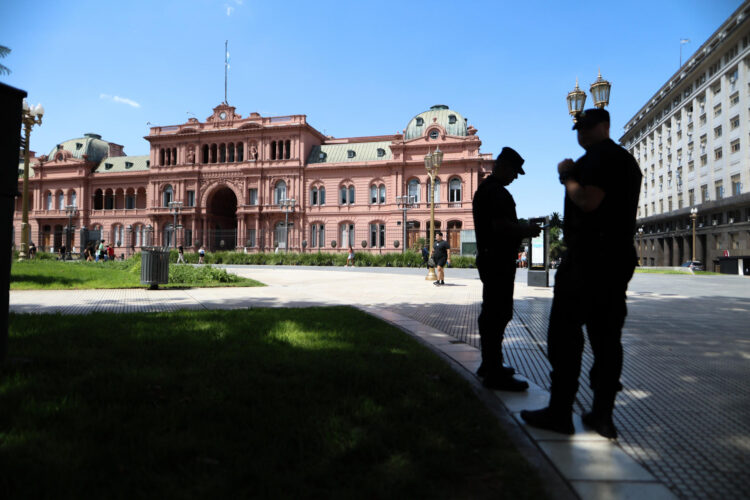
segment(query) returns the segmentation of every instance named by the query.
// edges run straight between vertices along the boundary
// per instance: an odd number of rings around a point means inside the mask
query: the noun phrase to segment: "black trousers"
[[[478,326],[481,342],[482,362],[490,370],[499,368],[503,364],[502,345],[505,328],[512,318],[513,314],[513,299],[515,272],[515,261],[512,265],[498,266],[494,258],[478,256],[477,262],[480,278],[483,284],[483,300],[478,321]]]
[[[582,327],[586,325],[586,331],[594,356],[594,362],[589,374],[591,387],[600,403],[613,405],[616,394],[621,389],[620,378],[623,362],[623,351],[621,341],[622,328],[627,314],[626,299],[627,285],[634,272],[635,258],[631,266],[629,256],[619,261],[627,263],[613,266],[610,258],[610,264],[564,259],[557,271],[548,332],[548,355],[552,368],[550,406],[561,411],[571,411],[577,393],[584,339]]]

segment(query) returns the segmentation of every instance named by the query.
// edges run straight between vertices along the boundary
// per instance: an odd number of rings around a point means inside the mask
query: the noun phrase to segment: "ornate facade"
[[[234,107],[222,102],[204,122],[192,118],[182,125],[153,127],[145,138],[150,144],[149,156],[126,156],[121,146],[91,134],[56,145],[48,155],[32,158],[29,211],[31,239],[41,249],[52,251],[69,243],[74,248],[98,238],[114,244],[118,255],[134,253],[141,246],[182,244],[189,248],[203,245],[210,250],[274,251],[277,247],[294,251],[343,250],[350,245],[359,251],[401,251],[405,226],[408,246],[428,233],[430,217],[430,191],[435,190],[435,228],[443,230],[455,250],[473,251],[472,196],[483,176],[492,170],[492,155],[480,153],[481,142],[475,131],[460,114],[440,104],[414,117],[401,135],[337,138],[324,135],[307,123],[306,115],[264,117],[254,112],[243,119]],[[424,156],[439,147],[445,156],[432,190],[424,165]],[[14,221],[15,245],[20,245],[21,201],[18,197]],[[407,213],[406,227],[398,197],[411,194],[415,201]],[[76,207],[72,220],[66,207]],[[170,202],[182,202],[179,210]],[[74,230],[66,231],[70,219]]]

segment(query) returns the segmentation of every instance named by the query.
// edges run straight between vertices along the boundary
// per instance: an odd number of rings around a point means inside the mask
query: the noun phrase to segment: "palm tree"
[[[562,219],[559,212],[553,212],[550,217],[550,226],[555,227],[561,227],[562,225]]]
[[[11,52],[10,48],[4,46],[0,46],[0,58],[4,58],[6,56]],[[10,74],[11,70],[7,67],[1,64],[0,65],[0,75],[6,74]]]

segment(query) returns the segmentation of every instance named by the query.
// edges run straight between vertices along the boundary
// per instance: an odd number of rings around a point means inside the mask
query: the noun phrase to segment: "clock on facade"
[[[222,111],[219,115],[219,117],[221,120],[225,120],[227,116],[226,112]]]

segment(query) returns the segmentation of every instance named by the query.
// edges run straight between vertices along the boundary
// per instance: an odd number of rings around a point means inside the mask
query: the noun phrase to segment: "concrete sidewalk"
[[[516,314],[506,333],[506,357],[532,385],[527,394],[492,392],[481,387],[473,374],[479,362],[478,339],[475,326],[481,299],[481,282],[474,278],[455,278],[443,287],[436,287],[419,275],[326,268],[319,270],[259,267],[232,268],[233,272],[265,282],[268,287],[161,290],[11,291],[11,311],[33,313],[61,313],[159,311],[182,309],[218,309],[260,307],[299,307],[345,304],[355,306],[394,324],[425,343],[445,358],[470,381],[479,395],[503,404],[498,414],[515,437],[517,443],[563,496],[570,486],[580,498],[674,498],[676,493],[681,497],[745,497],[748,472],[740,467],[747,458],[748,431],[741,404],[723,410],[735,443],[702,434],[704,441],[688,442],[671,430],[680,407],[670,406],[665,414],[660,404],[674,404],[674,398],[660,398],[662,378],[654,367],[642,366],[655,361],[634,330],[651,332],[667,343],[666,333],[685,334],[666,324],[661,306],[675,303],[675,298],[631,293],[631,312],[624,334],[626,365],[623,380],[627,389],[618,400],[616,418],[622,436],[619,443],[608,441],[582,428],[579,416],[575,419],[577,433],[570,437],[528,428],[518,419],[519,410],[546,405],[549,367],[545,355],[546,322],[552,290],[516,284]],[[714,463],[714,470],[697,460],[693,447],[704,453],[715,446],[728,448],[725,460]],[[590,402],[590,394],[584,381],[579,402],[586,407]],[[689,427],[702,428],[707,423],[682,417]],[[538,460],[528,454],[541,452],[546,459]],[[590,365],[590,353],[585,353],[584,368]],[[740,372],[748,370],[747,364],[738,363]],[[744,303],[737,308],[737,315],[744,311]],[[705,471],[694,473],[701,466]]]

